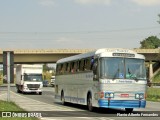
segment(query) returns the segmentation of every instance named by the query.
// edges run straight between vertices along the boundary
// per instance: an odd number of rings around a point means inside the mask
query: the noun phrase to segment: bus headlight
[[[139,93],[135,94],[135,99],[139,99],[139,94],[137,94]]]
[[[144,94],[142,93],[136,93],[135,95],[135,99],[143,99],[144,98]]]
[[[144,94],[142,92],[139,96],[140,99],[143,99],[144,98]]]
[[[114,93],[112,92],[106,92],[105,94],[105,98],[114,98]]]
[[[110,97],[113,98],[114,97],[114,93],[110,93]]]

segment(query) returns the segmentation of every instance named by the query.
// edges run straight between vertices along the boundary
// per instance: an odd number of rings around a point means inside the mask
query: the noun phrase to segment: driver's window
[[[98,59],[94,59],[93,70],[93,80],[98,80]]]

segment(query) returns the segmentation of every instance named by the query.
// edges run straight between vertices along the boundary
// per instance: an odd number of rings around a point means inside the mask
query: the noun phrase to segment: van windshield
[[[42,74],[24,74],[24,81],[42,81],[43,79],[42,78]]]

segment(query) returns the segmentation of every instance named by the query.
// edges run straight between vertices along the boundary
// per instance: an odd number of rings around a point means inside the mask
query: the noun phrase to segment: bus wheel
[[[132,113],[133,112],[133,108],[125,108],[125,111],[128,113]]]
[[[89,111],[93,111],[92,101],[92,97],[90,93],[87,98],[87,103],[88,109]]]
[[[61,95],[61,101],[63,105],[65,105],[64,92],[62,90]]]

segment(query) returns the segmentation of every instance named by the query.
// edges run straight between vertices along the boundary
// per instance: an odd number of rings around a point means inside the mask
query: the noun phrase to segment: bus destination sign
[[[135,57],[135,54],[123,53],[114,53],[111,55],[115,56],[122,57]]]

